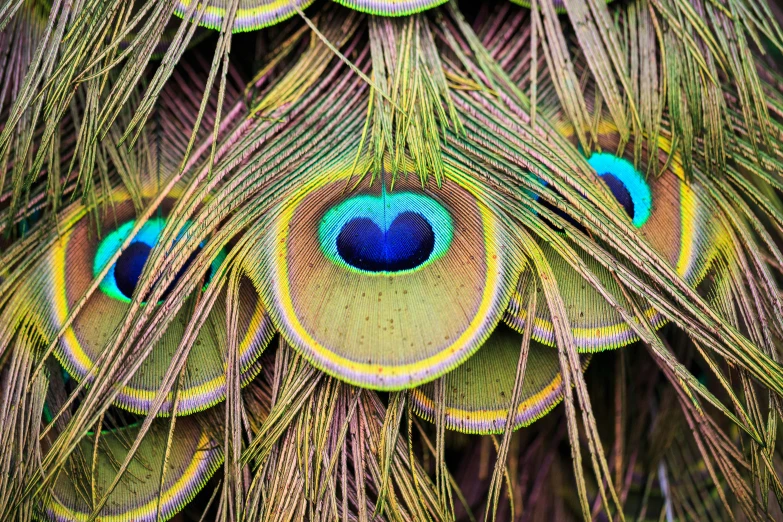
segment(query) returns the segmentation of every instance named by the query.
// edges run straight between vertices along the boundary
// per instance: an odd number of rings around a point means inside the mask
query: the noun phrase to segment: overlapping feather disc
[[[445,401],[443,405],[446,425],[450,429],[472,433],[502,433],[506,427],[506,418],[513,402],[513,393],[518,359],[523,337],[508,327],[500,326],[474,356],[444,377],[441,386],[445,386]],[[539,344],[532,344],[528,356],[524,377],[524,384],[514,417],[512,429],[528,425],[545,415],[563,399],[563,385],[557,351]],[[411,391],[411,398],[418,413],[432,422],[437,418],[439,397],[436,384],[431,383]],[[588,355],[584,359],[586,368],[589,361]]]
[[[498,322],[508,302],[523,260],[503,224],[497,218],[498,211],[481,203],[481,195],[459,185],[459,180],[445,182],[440,189],[421,190],[418,175],[396,180],[393,191],[382,185],[345,192],[352,157],[347,157],[337,175],[326,174],[302,185],[300,193],[287,196],[285,205],[268,213],[273,221],[266,226],[264,236],[251,239],[255,245],[247,255],[248,273],[260,292],[277,325],[288,341],[326,372],[358,385],[387,389],[407,388],[431,379],[453,367],[478,349]]]
[[[600,128],[596,147],[603,152],[595,152],[588,160],[595,167],[600,168],[599,177],[615,199],[625,204],[625,212],[646,242],[662,256],[683,280],[695,288],[709,270],[716,256],[725,252],[729,244],[728,235],[721,223],[714,219],[715,209],[705,188],[700,183],[688,183],[678,157],[667,140],[661,138],[657,145],[659,160],[656,165],[644,150],[639,170],[632,165],[633,157],[617,155],[618,135],[612,125],[604,124]],[[542,244],[542,249],[553,269],[567,305],[568,318],[578,347],[582,350],[593,351],[623,346],[640,339],[632,329],[597,291],[585,283],[583,278],[548,245]],[[619,302],[625,302],[626,298],[612,275],[587,255],[581,254],[584,261]],[[525,327],[525,304],[529,297],[526,282],[522,282],[512,302],[511,323],[521,330]],[[544,343],[554,344],[554,334],[548,310],[543,305],[537,313],[534,337]],[[652,308],[642,305],[642,314],[657,328],[663,324],[663,318]],[[573,135],[566,128],[565,135]]]
[[[226,22],[233,32],[252,31],[273,25],[294,16],[313,3],[313,0],[297,0],[293,1],[281,0],[218,0],[202,6],[192,0],[178,0],[175,12],[178,16],[186,17],[191,13],[198,12],[196,19],[200,25],[219,30]],[[362,12],[383,16],[403,16],[417,13],[444,3],[447,0],[334,0],[339,3]]]

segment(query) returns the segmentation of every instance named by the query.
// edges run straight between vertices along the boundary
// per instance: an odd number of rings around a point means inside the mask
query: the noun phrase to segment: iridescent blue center
[[[379,197],[366,195],[354,196],[327,211],[319,227],[319,239],[325,255],[335,262],[363,272],[378,273],[390,273],[414,270],[443,255],[450,245],[453,232],[451,219],[445,208],[435,200],[427,196],[409,192],[385,194]]]
[[[608,173],[601,176],[600,177],[608,187],[617,201],[623,208],[628,216],[632,219],[634,218],[634,203],[630,193],[624,184],[615,175]]]
[[[126,297],[131,298],[135,290],[144,267],[151,251],[151,247],[145,243],[139,242],[134,242],[122,253],[116,263],[114,271],[117,287]]]
[[[385,271],[392,272],[412,269],[424,263],[431,255],[435,242],[435,236],[432,227],[422,215],[408,210],[398,215],[386,231],[382,231],[374,221],[368,218],[355,218],[345,224],[337,237],[337,250],[341,258],[348,264],[358,269],[373,272]]]
[[[165,219],[156,218],[148,221],[141,229],[133,240],[121,254],[100,285],[101,290],[108,296],[121,301],[130,302],[137,286],[145,265],[153,248],[157,243],[159,236],[165,225]],[[93,276],[97,277],[108,261],[117,251],[130,234],[134,226],[134,220],[125,223],[106,237],[100,244],[96,252],[93,264]],[[196,258],[203,245],[199,245],[180,269],[161,297],[165,299],[181,277]],[[208,284],[216,269],[227,255],[223,250],[210,266],[205,276],[204,287]]]
[[[117,288],[129,299],[131,299],[136,288],[144,267],[148,259],[152,249],[151,245],[141,242],[133,242],[128,247],[120,256],[115,265],[114,272]],[[165,299],[194,260],[197,254],[201,251],[201,247],[191,254],[162,295],[160,299]],[[205,286],[210,280],[212,275],[212,266],[210,266],[205,276],[204,282]]]

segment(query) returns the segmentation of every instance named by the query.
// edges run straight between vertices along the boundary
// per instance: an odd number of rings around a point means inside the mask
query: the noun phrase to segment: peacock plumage
[[[763,0],[547,0],[481,3],[416,0],[1,0],[0,19],[0,520],[135,522],[221,520],[783,520],[783,455],[777,435],[783,406],[783,37],[778,6]]]

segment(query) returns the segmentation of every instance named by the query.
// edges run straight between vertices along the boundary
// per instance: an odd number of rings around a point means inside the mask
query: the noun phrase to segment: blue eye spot
[[[635,209],[633,200],[628,190],[622,182],[612,174],[605,174],[601,176],[601,178],[609,188],[615,198],[624,209],[627,215],[632,219],[634,218],[634,211]]]
[[[412,269],[424,263],[430,256],[434,248],[435,236],[431,226],[422,215],[410,211],[399,214],[384,233],[370,218],[355,218],[344,225],[337,238],[337,250],[341,258],[350,265],[361,270],[372,272],[393,272]]]
[[[135,290],[144,267],[151,251],[151,247],[145,243],[139,242],[134,242],[122,253],[115,264],[114,272],[117,287],[127,298],[131,298]]]
[[[157,243],[161,232],[166,224],[164,219],[157,218],[148,220],[132,241],[122,253],[101,282],[100,288],[105,295],[123,302],[130,302],[135,291],[144,268],[152,249]],[[109,260],[117,251],[130,234],[136,221],[128,221],[106,236],[97,248],[93,264],[93,277],[97,277]],[[165,299],[171,290],[195,259],[203,245],[200,245],[190,256],[163,294],[160,299]],[[211,264],[204,278],[204,288],[208,284],[216,270],[227,256],[224,249]],[[185,229],[190,225],[186,223]]]
[[[452,239],[453,231],[451,218],[445,208],[432,198],[419,194],[403,192],[379,196],[359,195],[344,201],[327,211],[319,226],[319,240],[324,254],[337,264],[346,265],[363,272],[379,272],[390,273],[414,270],[440,257],[447,251]]]
[[[615,198],[632,220],[635,227],[639,228],[643,226],[650,217],[652,205],[652,196],[649,186],[643,176],[627,160],[608,153],[594,153],[587,161],[611,191]]]

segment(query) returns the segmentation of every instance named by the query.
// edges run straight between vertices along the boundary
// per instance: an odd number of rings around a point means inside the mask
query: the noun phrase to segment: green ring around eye
[[[135,225],[135,220],[130,220],[119,227],[104,238],[99,245],[95,254],[93,264],[93,277],[97,277],[111,258],[129,236]],[[160,218],[154,218],[147,221],[132,241],[131,245],[138,243],[143,244],[152,249],[157,243],[167,220]],[[118,287],[115,271],[116,261],[98,286],[105,295],[122,302],[130,303],[131,299]],[[211,265],[210,272],[213,275],[226,257],[226,251],[222,249]],[[182,236],[190,225],[187,221],[177,238]],[[208,285],[209,281],[205,281],[202,291]]]
[[[649,185],[643,177],[628,160],[609,153],[593,153],[587,161],[596,172],[607,184],[618,201],[628,210],[626,204],[631,202],[632,210],[632,222],[636,228],[642,227],[650,217],[652,206],[652,197]],[[630,198],[630,202],[623,201],[618,192],[618,188],[611,178],[612,177],[620,182]]]
[[[388,194],[384,191],[381,196],[357,195],[346,200],[326,211],[319,225],[318,232],[321,250],[328,259],[337,265],[362,274],[406,273],[418,270],[443,256],[449,249],[453,236],[453,221],[448,211],[436,200],[425,195],[411,192],[401,192]]]

